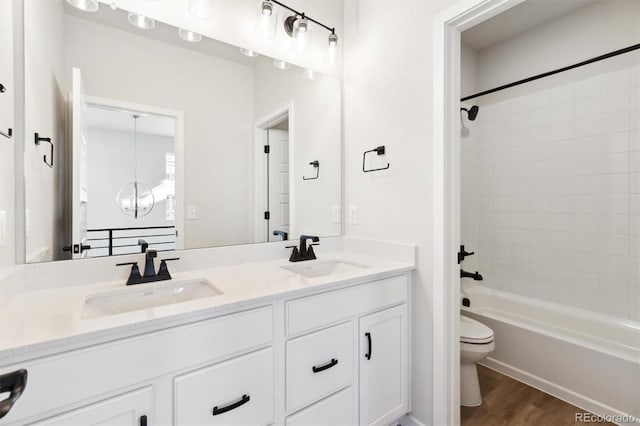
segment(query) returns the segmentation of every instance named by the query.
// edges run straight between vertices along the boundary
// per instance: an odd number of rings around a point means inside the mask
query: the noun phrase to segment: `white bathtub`
[[[477,319],[494,330],[496,350],[482,364],[598,415],[617,416],[608,420],[618,424],[640,424],[640,323],[608,316],[554,303],[516,295],[479,286],[473,286],[464,290],[471,302],[470,308],[462,307],[462,314]]]

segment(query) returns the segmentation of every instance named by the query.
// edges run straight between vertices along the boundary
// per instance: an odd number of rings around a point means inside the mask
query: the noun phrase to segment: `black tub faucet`
[[[460,273],[460,277],[463,278],[471,278],[474,280],[478,281],[482,281],[483,279],[482,275],[477,271],[475,273],[471,273],[463,270],[461,268]]]
[[[316,259],[316,257],[312,246],[318,245],[319,237],[313,236],[301,235],[300,240],[299,247],[293,246],[287,246],[286,248],[293,248],[289,261],[294,262],[310,260]],[[312,243],[308,247],[306,241],[311,239]]]

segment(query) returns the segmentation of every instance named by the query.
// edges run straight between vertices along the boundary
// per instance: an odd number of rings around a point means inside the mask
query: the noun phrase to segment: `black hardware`
[[[586,65],[636,50],[640,49],[640,43],[602,55],[571,65],[540,74],[511,83],[461,98],[461,101],[469,100],[474,98],[492,93],[523,84],[543,78],[563,72]]]
[[[229,411],[233,410],[245,404],[250,401],[250,397],[251,396],[244,394],[240,400],[236,402],[226,406],[219,408],[216,405],[213,409],[212,414],[214,416],[225,413]]]
[[[87,241],[95,242],[91,249],[108,249],[108,256],[114,256],[114,249],[131,248],[130,253],[122,253],[122,249],[120,254],[130,254],[139,253],[143,249],[141,241],[146,242],[150,238],[155,238],[152,242],[155,247],[161,246],[169,244],[174,244],[177,233],[174,226],[157,226],[153,227],[137,227],[117,228],[87,229],[88,236]],[[141,232],[133,233],[129,231],[142,231],[144,230],[153,230],[158,232],[153,234]],[[137,239],[138,241],[134,244],[129,244]],[[125,244],[118,244],[121,240]],[[159,249],[156,251],[169,251]],[[94,257],[106,257],[104,256],[91,256]],[[156,237],[167,237],[162,239]],[[165,229],[167,233],[163,233]],[[132,250],[135,246],[135,251]]]
[[[468,109],[466,108],[461,108],[461,111],[465,111],[467,114],[467,116],[470,121],[474,121],[477,117],[479,110],[479,106],[475,105]]]
[[[292,246],[288,246],[285,248],[294,248],[289,259],[290,262],[294,262],[312,260],[317,259],[315,254],[312,246],[320,244],[311,244],[307,247],[306,240],[312,240],[312,242],[317,243],[319,242],[319,237],[313,236],[301,235],[300,238],[299,247]]]
[[[465,297],[462,300],[462,305],[465,307],[470,307],[471,303],[469,298]]]
[[[321,366],[313,366],[312,369],[313,373],[318,373],[333,367],[338,364],[338,360],[336,359],[332,359],[332,360],[325,364]]]
[[[142,415],[140,418],[140,426],[147,426],[147,415]]]
[[[13,135],[13,129],[9,127],[6,133],[5,132],[0,130],[0,135],[1,135],[9,139],[11,139]]]
[[[142,277],[138,266],[138,262],[127,262],[123,263],[119,263],[115,265],[118,266],[127,266],[131,265],[132,267],[126,285],[131,285],[138,284],[142,282]]]
[[[161,259],[160,265],[157,276],[161,278],[162,279],[172,279],[168,269],[167,264],[166,262],[180,260],[180,258],[175,257],[177,258],[169,258]]]
[[[368,351],[366,355],[365,353],[365,358],[368,360],[370,360],[372,355],[372,341],[371,334],[370,332],[366,332],[365,335],[367,337],[368,345]]]
[[[27,370],[22,369],[9,373],[0,375],[0,394],[9,393],[8,397],[0,402],[0,419],[7,415],[24,391],[26,386],[28,375]]]
[[[149,246],[148,242],[146,240],[142,239],[138,239],[138,243],[141,247],[141,253],[145,253],[147,250]]]
[[[303,180],[313,180],[318,179],[319,175],[319,161],[317,160],[310,162],[309,165],[312,165],[316,171],[316,173],[315,177],[312,177],[308,178],[304,176],[303,175]]]
[[[34,137],[35,145],[39,146],[41,142],[46,142],[50,144],[50,159],[51,160],[47,161],[47,154],[43,155],[43,160],[46,165],[51,168],[53,168],[54,164],[54,145],[50,137],[40,137],[38,133],[36,132]]]
[[[463,245],[460,246],[460,250],[458,253],[458,264],[459,264],[467,257],[475,254],[475,252],[469,252],[465,251],[465,246]]]
[[[80,243],[82,244],[74,244],[70,246],[63,246],[62,250],[66,252],[72,252],[75,254],[79,254],[83,253],[83,252],[91,249],[91,245],[87,245]]]
[[[264,219],[266,220],[270,220],[270,213],[269,211],[265,211],[264,214]]]
[[[288,233],[284,231],[278,230],[274,230],[273,233],[274,236],[280,236],[284,242],[285,241],[288,240]]]
[[[483,279],[482,275],[477,271],[475,273],[471,273],[463,270],[461,268],[460,273],[460,277],[463,278],[471,278],[477,281],[482,281]]]
[[[335,28],[331,28],[314,19],[313,19],[308,16],[303,12],[300,12],[276,0],[268,0],[271,2],[281,6],[282,7],[292,12],[296,15],[303,17],[308,20],[322,27],[331,32],[331,34],[335,34]]]
[[[2,84],[0,82],[0,93],[5,93],[6,91],[6,87]]]
[[[383,170],[389,169],[390,165],[388,162],[386,167],[385,167],[367,170],[365,167],[366,157],[368,153],[376,152],[378,156],[387,154],[386,153],[386,151],[385,146],[379,146],[374,149],[366,151],[363,154],[363,160],[362,169],[365,173]]]
[[[149,249],[146,251],[145,262],[145,268],[143,277],[148,278],[156,276],[155,266],[154,262],[154,258],[157,257],[157,251]]]
[[[268,145],[264,145],[264,153],[266,154],[270,154],[270,146]]]

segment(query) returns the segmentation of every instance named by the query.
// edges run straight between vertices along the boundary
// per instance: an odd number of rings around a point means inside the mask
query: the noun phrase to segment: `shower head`
[[[470,121],[474,121],[477,117],[479,111],[479,107],[476,105],[475,105],[468,109],[466,108],[461,108],[461,110],[467,112],[468,118]]]

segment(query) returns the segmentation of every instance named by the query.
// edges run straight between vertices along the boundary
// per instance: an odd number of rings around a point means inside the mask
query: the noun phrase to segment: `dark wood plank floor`
[[[461,407],[461,426],[564,426],[582,424],[575,421],[575,414],[585,411],[547,394],[485,367],[478,366],[478,371],[483,401],[481,406],[475,407]],[[589,423],[590,426],[601,425],[614,425],[611,423]]]

